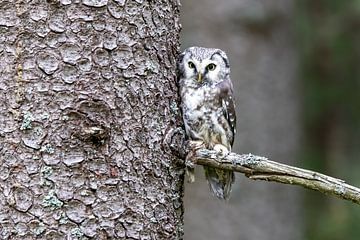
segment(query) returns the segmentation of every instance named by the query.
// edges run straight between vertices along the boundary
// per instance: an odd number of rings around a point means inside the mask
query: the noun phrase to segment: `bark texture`
[[[175,61],[178,49],[179,18],[177,1],[68,0],[28,1],[0,1],[0,210],[0,239],[176,239],[182,237],[182,184],[183,169],[176,165],[177,160],[172,154],[164,152],[162,142],[167,130],[174,127],[178,121]]]

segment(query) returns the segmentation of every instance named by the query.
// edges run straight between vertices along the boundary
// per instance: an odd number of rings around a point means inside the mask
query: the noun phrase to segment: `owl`
[[[190,47],[180,54],[178,65],[179,83],[181,102],[181,107],[186,133],[191,145],[218,151],[222,154],[226,154],[231,151],[236,131],[236,118],[235,107],[232,95],[233,91],[232,83],[230,77],[230,68],[228,59],[224,51],[218,49],[198,47]],[[234,175],[233,171],[218,169],[204,166],[205,174],[211,191],[220,199],[228,199],[231,191],[231,187],[234,181]]]

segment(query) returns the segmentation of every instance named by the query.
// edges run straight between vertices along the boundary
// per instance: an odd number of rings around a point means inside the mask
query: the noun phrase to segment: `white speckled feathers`
[[[193,141],[200,141],[209,149],[213,149],[225,152],[230,151],[234,141],[236,122],[235,105],[234,107],[232,84],[229,76],[230,72],[229,62],[226,55],[222,50],[209,48],[196,47],[192,47],[185,50],[180,56],[179,63],[180,93],[182,101],[181,105],[186,132],[189,139]],[[210,187],[216,196],[222,199],[228,199],[231,189],[231,185],[234,180],[234,174],[230,171],[225,171],[217,169],[205,168],[205,174],[209,182]]]

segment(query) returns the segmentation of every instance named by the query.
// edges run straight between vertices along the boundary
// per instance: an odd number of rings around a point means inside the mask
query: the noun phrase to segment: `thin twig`
[[[266,158],[250,154],[240,154],[232,153],[220,158],[218,152],[205,149],[196,150],[196,153],[193,159],[194,163],[223,169],[231,170],[242,173],[249,178],[255,180],[262,180],[278,182],[286,184],[298,185],[327,194],[335,196],[342,199],[349,200],[360,205],[360,189],[356,187],[346,184],[345,181],[338,179],[319,173],[295,167],[269,160]]]

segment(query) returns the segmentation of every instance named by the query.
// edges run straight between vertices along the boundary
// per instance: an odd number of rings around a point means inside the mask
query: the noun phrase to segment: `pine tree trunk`
[[[182,239],[183,213],[182,194],[183,196],[182,167],[177,165],[178,159],[165,151],[162,143],[166,132],[178,123],[175,61],[178,48],[179,14],[177,1],[159,1],[86,0],[80,1],[58,0],[42,1],[1,1],[0,6],[0,210],[0,239]]]

